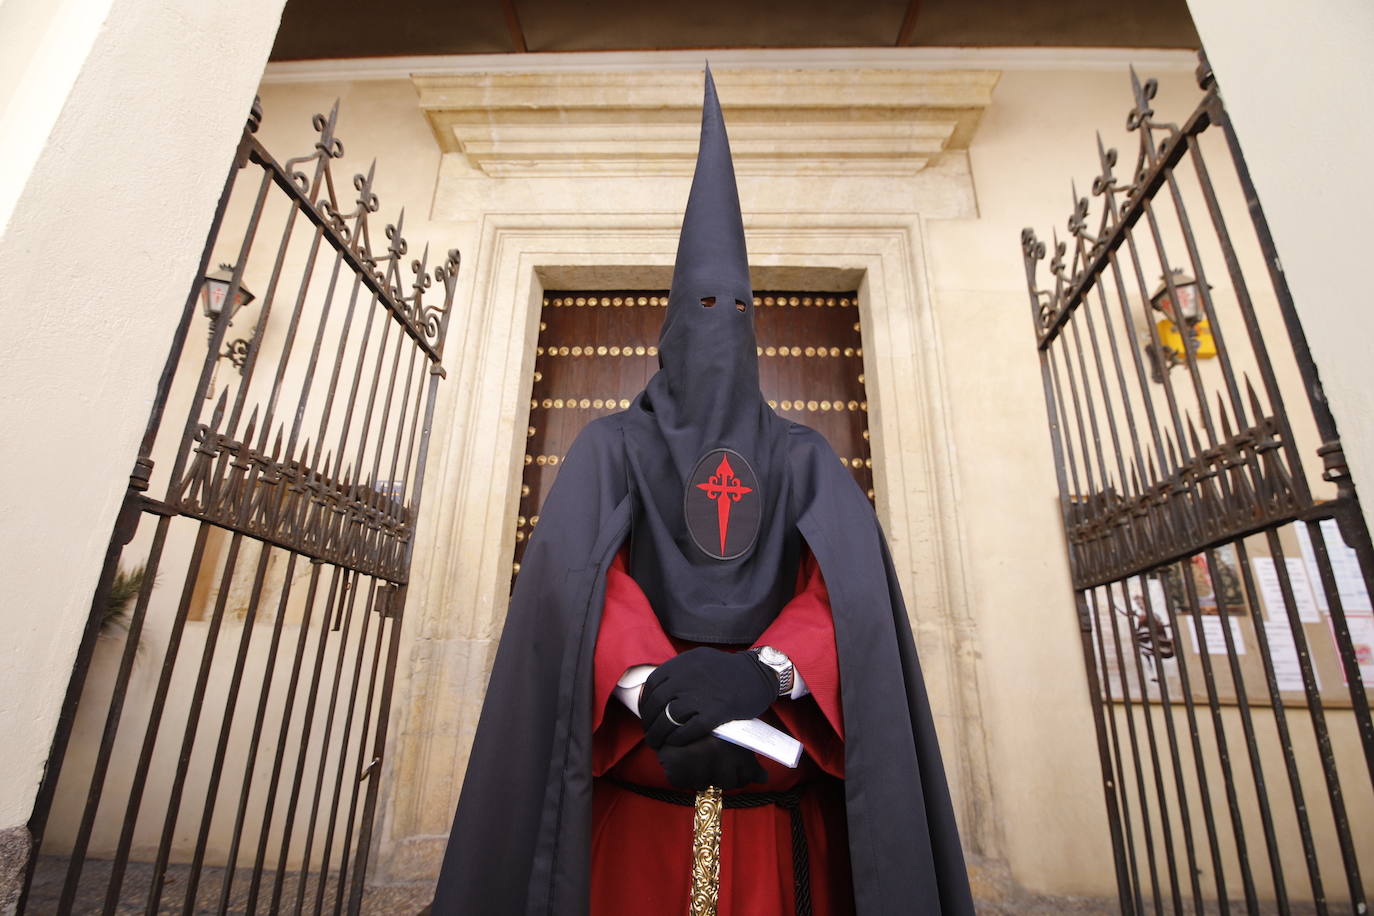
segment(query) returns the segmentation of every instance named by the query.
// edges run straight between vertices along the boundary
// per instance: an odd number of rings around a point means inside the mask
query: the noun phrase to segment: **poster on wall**
[[[1180,697],[1174,635],[1165,615],[1165,588],[1159,579],[1147,576],[1148,596],[1141,584],[1142,577],[1132,577],[1126,584],[1114,583],[1110,588],[1100,587],[1094,590],[1095,602],[1090,603],[1090,610],[1096,609],[1093,624],[1093,648],[1101,676],[1103,696],[1119,702],[1126,696],[1137,701],[1141,696],[1141,672],[1145,681],[1145,696],[1156,700],[1161,697],[1160,676],[1162,670],[1165,688],[1174,699]],[[1149,624],[1153,614],[1154,625]]]
[[[1188,588],[1179,568],[1186,569],[1201,613],[1215,615],[1223,608],[1229,614],[1244,614],[1247,609],[1235,546],[1229,543],[1211,551],[1219,581],[1214,584],[1204,554],[1197,554],[1177,564],[1172,564],[1164,569],[1164,589],[1175,614],[1192,614],[1193,608]]]
[[[1347,616],[1346,620],[1361,680],[1366,691],[1374,687],[1374,616],[1354,614]],[[1334,627],[1328,617],[1328,626],[1335,646],[1339,645],[1336,641]],[[1343,682],[1349,687],[1349,679],[1345,677],[1342,665]],[[1336,651],[1339,658],[1339,647]]]

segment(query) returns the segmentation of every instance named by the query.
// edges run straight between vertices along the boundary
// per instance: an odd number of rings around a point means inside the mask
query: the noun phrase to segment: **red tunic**
[[[610,775],[631,784],[671,789],[653,751],[643,741],[643,729],[637,718],[611,695],[618,679],[630,666],[661,663],[695,644],[669,638],[641,590],[625,570],[623,557],[617,557],[608,573],[605,604],[595,653],[593,772],[594,778],[591,895],[593,916],[685,913],[689,888],[693,809],[645,798],[599,777]],[[814,916],[842,916],[854,913],[842,785],[844,753],[837,658],[828,595],[818,566],[808,552],[801,566],[797,593],[755,644],[776,646],[789,656],[809,687],[810,696],[778,700],[763,718],[801,740],[806,750],[796,770],[759,757],[768,774],[768,783],[746,786],[741,792],[775,792],[806,784],[800,805],[808,843],[812,905]],[[790,813],[772,804],[757,808],[724,810],[722,820],[719,916],[768,916],[795,912]]]

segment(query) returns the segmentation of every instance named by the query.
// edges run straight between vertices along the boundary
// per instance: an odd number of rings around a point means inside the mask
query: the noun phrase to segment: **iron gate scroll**
[[[1095,207],[1075,189],[1066,238],[1044,243],[1028,228],[1022,243],[1097,737],[1122,912],[1269,912],[1367,912],[1360,865],[1374,858],[1374,737],[1366,685],[1374,684],[1374,549],[1274,245],[1217,87],[1204,60],[1199,69],[1202,102],[1182,124],[1164,123],[1152,109],[1157,84],[1131,76],[1135,100],[1125,126],[1139,138],[1130,174],[1117,175],[1117,151],[1097,143],[1101,170],[1091,184]],[[1042,280],[1039,265],[1049,254],[1049,276]]]
[[[408,263],[402,216],[378,234],[374,166],[340,189],[331,164],[344,153],[335,131],[339,107],[312,120],[318,138],[309,154],[279,164],[256,137],[262,113],[255,103],[216,210],[197,275],[180,318],[101,575],[30,829],[36,843],[21,908],[27,912],[166,912],[169,904],[182,913],[360,911],[425,462],[459,260],[455,250],[431,270],[428,252]],[[164,432],[163,418],[185,410],[185,424]],[[192,327],[205,320],[209,345],[200,349]]]

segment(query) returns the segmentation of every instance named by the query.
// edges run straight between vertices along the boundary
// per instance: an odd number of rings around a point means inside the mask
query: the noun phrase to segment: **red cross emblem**
[[[745,494],[753,492],[752,488],[744,486],[729,463],[728,456],[723,454],[715,473],[706,482],[695,486],[704,492],[708,498],[716,501],[717,507],[720,553],[725,554],[732,504],[739,502]]]

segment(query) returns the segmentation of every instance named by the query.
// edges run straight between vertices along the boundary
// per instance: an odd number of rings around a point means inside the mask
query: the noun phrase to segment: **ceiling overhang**
[[[695,166],[703,79],[699,71],[659,72],[520,72],[429,74],[412,76],[422,108],[443,152],[462,154],[475,168],[492,177],[689,176]],[[1000,74],[995,70],[837,69],[768,69],[714,70],[727,121],[736,171],[739,175],[911,176],[946,152],[966,150]]]

